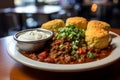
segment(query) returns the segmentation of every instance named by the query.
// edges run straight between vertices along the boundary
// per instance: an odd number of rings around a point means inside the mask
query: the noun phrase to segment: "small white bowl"
[[[14,39],[17,43],[17,45],[18,49],[28,52],[32,52],[42,49],[47,41],[52,38],[53,34],[53,32],[52,31],[40,28],[36,28],[34,29],[28,29],[17,32],[13,37]],[[27,41],[25,40],[26,41],[18,39],[19,36],[27,32],[32,31],[36,31],[36,30],[40,32],[42,32],[49,35],[48,36],[48,37],[42,39],[34,40]],[[28,37],[27,35],[26,37]]]

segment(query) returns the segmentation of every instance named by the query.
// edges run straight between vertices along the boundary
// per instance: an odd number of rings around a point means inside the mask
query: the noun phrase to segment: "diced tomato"
[[[38,54],[38,60],[40,61],[44,61],[44,60],[47,56],[47,51],[44,51]]]
[[[79,53],[82,54],[83,52],[82,48],[79,48]]]
[[[87,53],[86,52],[87,48],[85,47],[81,47],[83,48],[79,48],[79,54]]]

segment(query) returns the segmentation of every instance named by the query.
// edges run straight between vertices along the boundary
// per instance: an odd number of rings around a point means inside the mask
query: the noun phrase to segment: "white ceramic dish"
[[[16,44],[14,40],[11,41],[7,47],[9,55],[14,59],[19,62],[27,66],[38,69],[43,70],[57,72],[78,72],[91,70],[103,67],[107,65],[112,63],[120,58],[120,36],[118,34],[111,32],[110,33],[112,37],[112,41],[111,43],[114,47],[115,45],[115,48],[109,56],[101,60],[96,61],[87,63],[79,64],[55,64],[40,62],[30,59],[26,57],[19,52],[17,51]]]

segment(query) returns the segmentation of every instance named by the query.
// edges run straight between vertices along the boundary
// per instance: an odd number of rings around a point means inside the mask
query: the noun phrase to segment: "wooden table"
[[[8,37],[1,38],[0,41],[0,80],[120,80],[120,60],[119,60],[112,64],[103,68],[98,69],[84,72],[80,72],[66,73],[50,72],[39,70],[27,67],[22,64],[15,61],[8,55],[7,50],[7,44],[8,46],[7,42],[9,42],[9,39],[13,37],[12,36],[8,36]],[[120,29],[112,29],[112,31],[120,35]]]

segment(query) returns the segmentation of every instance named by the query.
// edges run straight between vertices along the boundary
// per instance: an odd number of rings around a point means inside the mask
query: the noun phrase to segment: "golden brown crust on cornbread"
[[[85,29],[86,31],[87,25],[87,21],[88,23],[87,19],[86,19],[82,17],[69,17],[71,18],[67,18],[66,22],[66,26],[70,25],[74,25],[75,26],[79,29]]]
[[[49,21],[43,24],[42,24],[41,28],[46,29],[53,31],[57,28],[62,27],[66,26],[65,25],[64,21],[60,19],[55,19],[50,21]]]
[[[109,43],[109,34],[106,30],[98,28],[94,28],[94,29],[89,30],[91,29],[87,30],[86,31],[85,36],[86,34],[85,41],[86,41],[88,46],[90,47],[99,48],[97,49],[102,49],[107,47]]]
[[[98,27],[96,28],[101,28],[108,31],[110,30],[110,25],[107,23],[102,21],[96,20],[92,20],[88,22],[87,29],[95,28]]]

